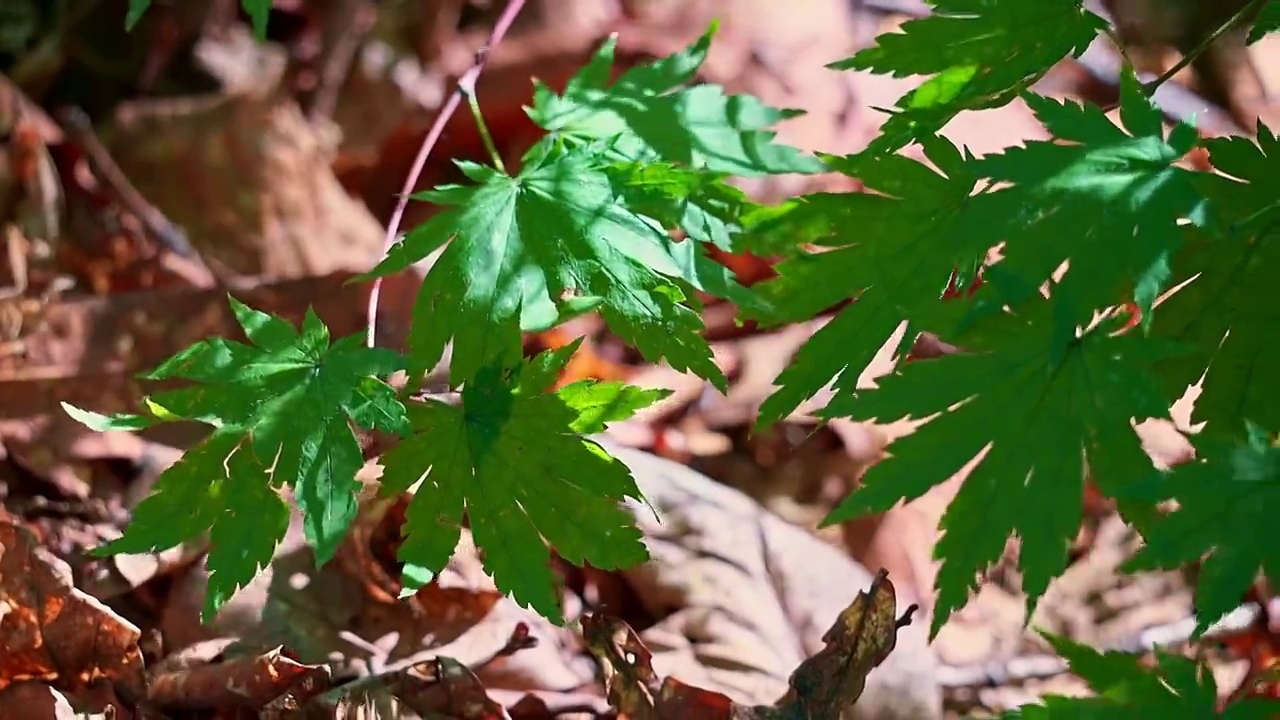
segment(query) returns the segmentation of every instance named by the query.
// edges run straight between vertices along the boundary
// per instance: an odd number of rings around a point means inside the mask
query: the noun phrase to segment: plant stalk
[[[525,4],[525,0],[510,0],[497,20],[489,38],[477,53],[474,65],[462,75],[424,138],[399,195],[391,217],[388,222],[381,254],[384,258],[395,243],[408,201],[426,164],[427,159],[442,135],[445,127],[461,103],[464,88],[469,88],[473,95],[476,81],[486,65],[491,49],[497,46],[510,28],[515,18]],[[366,346],[374,348],[376,339],[376,321],[382,281],[381,277],[375,279],[367,306]]]
[[[471,88],[462,88],[483,143],[496,169],[506,175],[506,170],[501,155],[498,151],[481,112],[475,90]]]
[[[1143,86],[1145,91],[1149,96],[1158,88],[1192,63],[1229,30],[1237,26],[1251,13],[1258,11],[1268,0],[1253,0],[1238,11],[1226,22],[1217,28],[1189,52],[1185,54],[1170,68],[1155,79]]]

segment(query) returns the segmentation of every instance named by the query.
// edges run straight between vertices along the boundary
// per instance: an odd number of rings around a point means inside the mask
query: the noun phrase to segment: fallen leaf
[[[598,614],[582,618],[584,640],[601,665],[609,701],[632,720],[681,720],[689,717],[710,720],[820,720],[839,717],[847,708],[853,707],[864,690],[868,674],[893,651],[899,629],[910,624],[914,604],[900,618],[897,614],[895,592],[884,571],[880,572],[867,591],[859,593],[822,638],[826,646],[800,664],[790,678],[788,692],[774,704],[751,706],[737,703],[722,693],[690,685],[670,677],[659,678],[652,665],[653,655],[632,628],[620,619]]]
[[[152,675],[147,700],[163,708],[192,710],[207,709],[260,709],[287,692],[302,701],[328,689],[329,671],[325,666],[303,664],[290,657],[280,646],[264,653],[211,662],[159,672]]]
[[[241,274],[276,280],[322,275],[341,270],[364,271],[383,243],[383,229],[364,204],[348,195],[331,170],[340,135],[335,125],[309,122],[293,99],[271,91],[270,67],[279,49],[255,42],[238,28],[221,38],[204,37],[196,49],[197,58],[223,78],[227,93],[218,97],[128,101],[116,109],[109,145],[113,156],[141,194],[176,224],[185,228],[193,246],[205,257]]]
[[[437,717],[441,715],[459,720],[509,720],[509,716],[503,707],[489,697],[483,684],[467,666],[447,657],[441,657],[430,663],[422,674],[415,670],[407,670],[387,679],[386,683],[391,692],[406,705],[423,717]]]
[[[872,587],[874,576],[838,549],[769,512],[748,497],[678,463],[603,441],[606,450],[628,465],[652,508],[636,503],[628,504],[645,536],[652,560],[622,573],[655,623],[637,633],[652,653],[655,671],[695,686],[726,694],[741,703],[769,704],[787,692],[789,675],[803,660],[826,646],[823,636],[849,601],[849,592]],[[927,628],[914,625],[903,630],[896,652],[869,678],[862,704],[868,715],[855,707],[854,718],[941,718],[941,696],[936,675],[937,660],[927,643]]]
[[[34,681],[27,681],[14,684],[0,692],[0,718],[22,718],[32,720],[98,720],[103,715],[87,716],[77,714],[71,704],[64,695],[46,683]]]
[[[104,679],[111,682],[137,697],[146,696],[142,654],[138,646],[140,630],[94,598],[73,587],[70,567],[41,546],[29,531],[12,522],[0,521],[0,645],[5,650],[0,657],[0,690],[23,680],[42,680],[71,693]]]
[[[859,593],[850,606],[840,613],[836,621],[823,637],[826,646],[802,664],[791,677],[791,690],[776,707],[785,717],[818,718],[836,717],[845,707],[853,706],[864,691],[868,674],[885,660],[896,644],[898,631],[909,624],[917,606],[912,603],[900,618],[897,614],[895,591],[886,571],[881,570],[867,591]]]

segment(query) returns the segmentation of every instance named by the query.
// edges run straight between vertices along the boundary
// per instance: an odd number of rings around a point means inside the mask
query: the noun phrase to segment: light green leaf
[[[246,585],[271,559],[276,546],[283,537],[288,524],[288,506],[269,483],[264,465],[257,459],[246,435],[236,429],[221,429],[191,450],[158,477],[154,491],[135,508],[132,520],[121,537],[95,550],[95,555],[131,554],[163,551],[210,531],[210,548],[207,560],[210,577],[202,617],[208,623],[232,593]]]
[[[543,392],[549,371],[567,361],[569,354],[545,353],[514,371],[487,369],[464,387],[461,408],[436,402],[412,403],[408,411],[416,433],[382,456],[384,490],[389,493],[403,492],[422,480],[409,506],[400,560],[416,569],[407,583],[443,569],[456,547],[464,511],[469,519],[472,534],[499,589],[551,619],[561,622],[560,595],[550,563],[550,547],[568,562],[608,569],[627,567],[648,558],[630,513],[619,504],[627,498],[641,499],[629,469],[579,433],[603,428],[607,422],[623,419],[666,394],[608,383],[574,383],[554,393]]]
[[[710,260],[699,243],[675,242],[655,220],[634,213],[615,194],[606,161],[587,151],[558,148],[546,154],[541,165],[527,166],[514,178],[475,164],[465,168],[479,185],[451,188],[431,200],[459,204],[437,215],[432,228],[397,245],[371,275],[387,274],[414,262],[452,235],[453,239],[430,270],[419,293],[409,340],[412,377],[436,365],[450,339],[454,342],[451,371],[454,386],[460,385],[490,362],[514,363],[522,352],[520,331],[542,328],[562,316],[561,297],[591,297],[611,329],[640,350],[648,360],[666,359],[674,368],[693,371],[723,387],[727,381],[712,361],[710,346],[701,336],[702,324],[684,288],[741,293],[728,270]]]
[[[828,66],[837,69],[861,69],[898,77],[934,75],[898,100],[897,106],[868,150],[873,154],[892,152],[919,138],[935,134],[961,111],[1002,107],[1041,78],[1048,69],[1067,56],[1079,57],[1107,23],[1082,7],[1080,0],[1046,0],[1035,2],[991,2],[980,0],[931,0],[932,14],[902,23],[901,31],[877,36],[876,43],[847,59]]]
[[[126,31],[132,30],[152,4],[152,0],[129,0],[128,8],[126,13],[125,26]]]
[[[282,319],[254,310],[231,297],[232,309],[252,345],[221,338],[205,339],[169,358],[147,376],[153,379],[182,379],[200,383],[151,396],[147,403],[160,420],[194,420],[249,437],[255,456],[271,467],[270,484],[292,486],[304,516],[304,530],[320,564],[331,558],[355,513],[358,484],[354,476],[364,462],[349,420],[364,428],[404,434],[410,430],[403,406],[381,379],[404,366],[401,357],[386,349],[364,347],[362,336],[353,336],[330,342],[329,331],[309,309],[300,332]],[[244,479],[236,478],[235,491],[242,495],[252,494]],[[126,418],[116,424],[139,424],[143,421]],[[267,487],[267,477],[256,479]]]
[[[534,106],[527,110],[533,121],[559,138],[575,143],[605,143],[612,157],[622,161],[659,160],[692,168],[743,176],[782,173],[810,173],[822,170],[821,162],[791,147],[773,143],[772,126],[798,112],[770,108],[751,95],[725,95],[721,86],[706,84],[687,86],[706,58],[715,26],[697,41],[677,54],[624,71],[611,86],[606,87],[617,38],[611,37],[559,95],[538,81],[535,85]]]
[[[265,41],[267,37],[266,33],[269,15],[273,4],[272,0],[241,0],[241,4],[245,12],[249,15],[255,36],[261,41]]]

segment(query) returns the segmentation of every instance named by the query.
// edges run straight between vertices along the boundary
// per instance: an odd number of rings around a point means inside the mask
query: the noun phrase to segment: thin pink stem
[[[487,63],[490,53],[500,42],[510,28],[516,16],[525,4],[525,0],[511,0],[497,20],[489,38],[477,53],[474,65],[460,77],[453,91],[440,111],[424,139],[407,176],[386,229],[382,251],[383,258],[395,243],[409,198],[415,188],[431,152],[441,136],[446,125],[461,103],[464,93],[471,94],[475,92],[476,82]],[[367,306],[367,330],[366,345],[373,348],[375,344],[377,314],[383,277],[377,277],[374,282]]]

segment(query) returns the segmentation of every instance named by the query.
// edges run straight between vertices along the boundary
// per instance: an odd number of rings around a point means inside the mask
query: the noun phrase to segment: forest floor
[[[395,695],[402,718],[450,706],[461,687],[445,676],[409,681],[400,669],[431,658],[452,657],[511,718],[614,717],[601,687],[599,667],[575,630],[555,626],[497,593],[466,546],[441,578],[408,600],[396,601],[394,549],[402,504],[369,502],[335,561],[317,571],[298,532],[291,532],[268,572],[204,625],[198,618],[207,581],[199,546],[101,560],[85,551],[117,536],[129,510],[198,436],[184,426],[136,435],[92,432],[65,416],[62,401],[103,413],[132,410],[142,394],[136,375],[202,337],[239,334],[224,300],[228,288],[251,306],[298,321],[311,305],[336,337],[364,331],[370,287],[345,281],[376,264],[396,196],[435,113],[488,34],[495,13],[456,2],[379,4],[360,0],[278,0],[268,44],[255,43],[233,3],[213,1],[207,18],[159,4],[130,35],[123,34],[123,2],[101,2],[63,28],[60,43],[0,49],[0,231],[0,510],[0,642],[25,652],[0,654],[0,717],[71,718],[59,697],[110,718],[288,717],[280,698],[306,682],[325,690],[364,677],[353,718]],[[805,408],[762,434],[749,432],[757,408],[794,352],[827,318],[766,333],[735,326],[733,306],[712,302],[705,310],[707,333],[732,384],[727,395],[666,366],[646,364],[592,316],[526,339],[530,353],[587,337],[561,381],[597,378],[675,390],[669,399],[610,429],[608,441],[675,461],[695,472],[675,476],[668,466],[634,465],[641,486],[670,499],[674,521],[645,527],[656,558],[651,568],[615,573],[564,567],[567,609],[610,608],[653,652],[656,672],[754,704],[774,701],[797,663],[815,651],[836,613],[884,567],[900,600],[930,606],[938,519],[955,482],[884,515],[829,528],[817,526],[901,429],[836,422],[820,427]],[[478,82],[478,99],[509,168],[538,135],[524,113],[534,76],[557,88],[612,31],[623,65],[674,52],[722,20],[703,79],[808,114],[783,124],[779,139],[811,151],[855,152],[877,134],[881,113],[918,80],[825,70],[906,17],[874,8],[851,11],[843,0],[734,0],[634,3],[582,0],[532,0]],[[892,661],[873,671],[861,717],[936,717],[999,712],[1050,694],[1086,692],[1033,629],[1038,626],[1098,647],[1142,654],[1156,646],[1190,653],[1191,591],[1180,573],[1121,574],[1116,570],[1138,540],[1106,503],[1092,498],[1069,567],[1027,622],[1017,569],[1006,560],[930,645],[919,620],[901,636]],[[959,117],[943,133],[979,155],[1047,134],[1024,104]],[[1219,688],[1230,694],[1248,671],[1260,611],[1245,604],[1207,645]],[[1036,90],[1106,103],[1115,92],[1104,47],[1080,62],[1063,62]],[[427,164],[418,188],[459,180],[453,159],[487,159],[468,112],[456,114]],[[400,346],[424,266],[388,279],[378,314],[379,343]],[[817,189],[858,190],[846,177],[784,178],[742,183],[755,199],[774,201]],[[1156,462],[1174,462],[1187,450],[1168,428],[1151,428],[1144,437]],[[1280,92],[1280,42],[1272,38],[1253,48],[1265,81]],[[771,275],[768,258],[720,257],[748,284]],[[1199,115],[1206,132],[1232,132],[1221,112]],[[429,218],[430,205],[411,204],[404,228]],[[722,489],[734,488],[760,505],[737,505]],[[869,381],[894,361],[884,356],[863,375]]]

